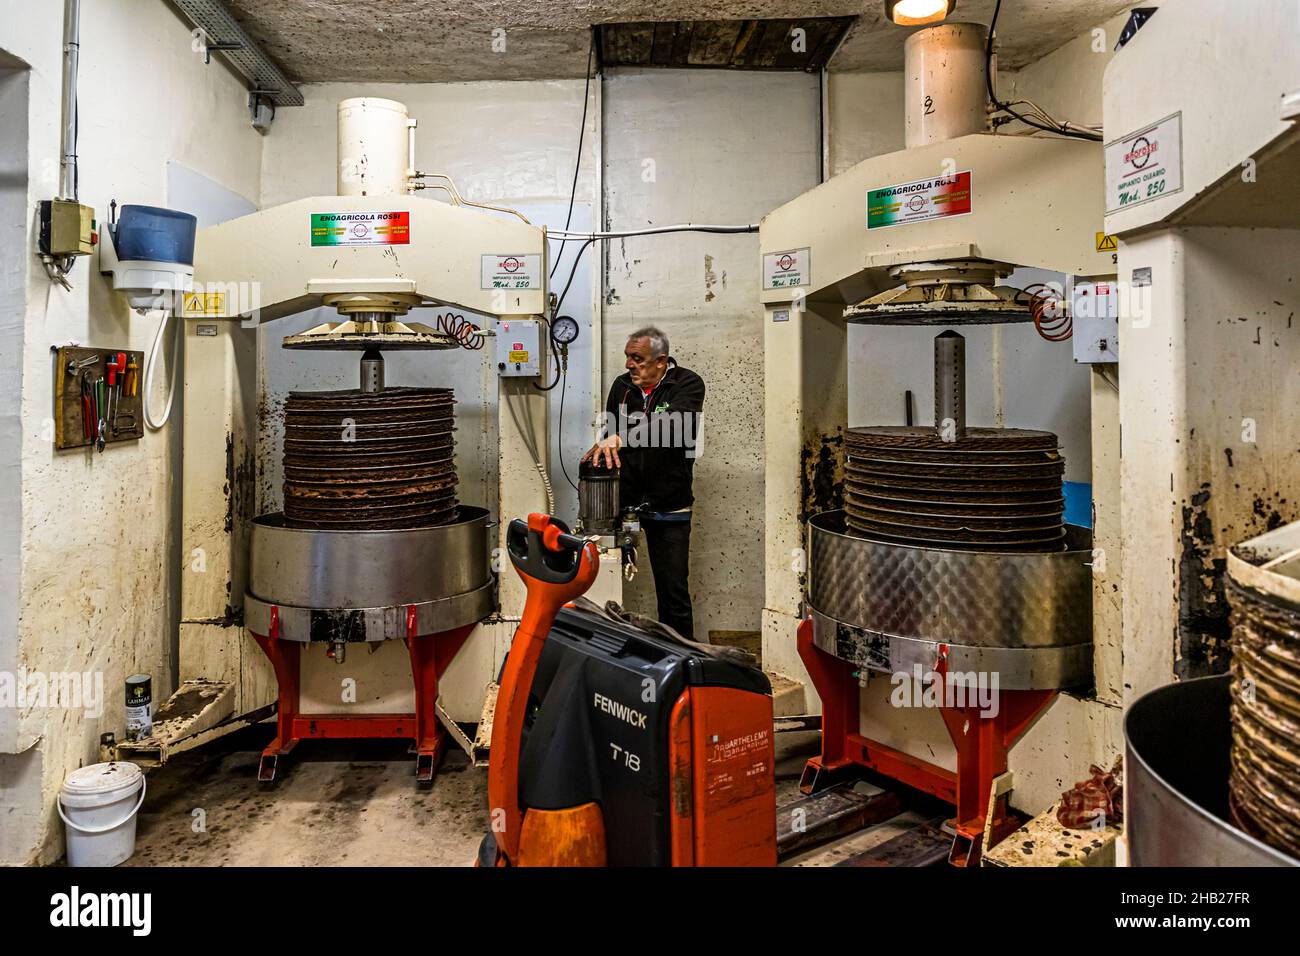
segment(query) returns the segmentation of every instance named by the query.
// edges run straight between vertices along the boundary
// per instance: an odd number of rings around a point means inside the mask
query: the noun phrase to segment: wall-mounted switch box
[[[1118,336],[1118,286],[1114,281],[1096,282],[1077,280],[1073,286],[1071,298],[1071,314],[1073,326],[1072,346],[1074,361],[1083,364],[1115,363],[1119,361]]]
[[[98,240],[93,208],[81,204],[73,200],[56,199],[40,201],[39,247],[42,254],[56,257],[86,255],[92,253]]]
[[[541,321],[534,319],[511,319],[499,320],[495,336],[498,373],[504,377],[538,377],[541,373]]]

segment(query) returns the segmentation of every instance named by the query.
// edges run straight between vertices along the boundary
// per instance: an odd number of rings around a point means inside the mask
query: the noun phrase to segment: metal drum
[[[1125,718],[1125,813],[1131,866],[1296,866],[1300,863],[1228,823],[1230,752],[1232,740],[1230,715],[1230,674],[1171,683],[1143,695],[1131,706]]]
[[[579,499],[579,511],[578,526],[585,534],[617,534],[620,515],[619,490],[619,471],[588,463],[581,463],[579,469],[578,493]]]
[[[1089,685],[1092,679],[1091,533],[1088,529],[1066,525],[1065,551],[1045,553],[954,551],[882,543],[849,534],[842,510],[815,515],[810,521],[808,601],[818,648],[863,668],[893,673],[936,666],[940,644],[946,645],[949,671],[998,672],[1001,688],[1009,690],[1057,689]]]
[[[250,577],[245,603],[245,625],[256,634],[270,635],[272,606],[276,607],[279,639],[299,641],[377,641],[411,636],[439,633],[481,620],[493,610],[494,584],[490,565],[489,516],[487,510],[461,505],[453,522],[439,526],[402,530],[323,530],[286,527],[282,513],[262,515],[252,521]]]

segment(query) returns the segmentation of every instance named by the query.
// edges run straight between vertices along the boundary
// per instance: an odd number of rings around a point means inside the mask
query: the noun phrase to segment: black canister
[[[579,508],[578,526],[585,534],[614,534],[618,532],[619,516],[619,470],[590,462],[580,464],[578,486]]]

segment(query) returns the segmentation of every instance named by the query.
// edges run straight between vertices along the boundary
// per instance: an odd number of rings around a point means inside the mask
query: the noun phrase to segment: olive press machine
[[[1100,727],[1080,741],[1068,737],[1093,717],[1118,731],[1119,715],[1086,694],[1062,698],[1060,688],[1088,689],[1094,676],[1092,539],[1088,529],[1062,526],[1059,506],[1008,499],[1002,520],[1019,511],[1040,512],[1017,534],[961,540],[979,521],[960,515],[944,532],[942,480],[923,493],[903,494],[906,483],[994,452],[1038,458],[1039,479],[1051,484],[1055,436],[1021,434],[1035,448],[999,448],[1016,430],[965,429],[963,381],[953,332],[937,341],[936,429],[848,428],[848,325],[915,325],[943,329],[1031,321],[1035,301],[1022,290],[999,284],[1018,267],[1034,267],[1085,279],[1114,274],[1113,256],[1100,250],[1103,166],[1100,143],[987,133],[985,30],[977,24],[951,23],[915,32],[906,40],[906,149],[866,160],[765,216],[760,230],[765,318],[766,599],[763,620],[764,668],[811,681],[823,709],[822,754],[808,763],[802,786],[810,793],[861,767],[879,772],[954,804],[952,863],[968,865],[1016,824],[1007,805],[1011,745],[1037,720],[1053,738],[1013,779],[1060,793],[1055,779],[1075,772],[1072,765],[1047,766],[1041,754],[1051,748],[1062,762],[1104,746]],[[911,676],[915,664],[939,689],[951,688],[961,674],[999,675],[997,716],[969,707],[892,706],[888,681],[869,681],[871,673]],[[951,500],[980,497],[956,479],[947,485]],[[1055,706],[1059,720],[1038,720]]]
[[[453,308],[496,318],[514,341],[531,332],[531,351],[515,355],[522,374],[500,374],[498,387],[499,487],[492,513],[512,516],[546,510],[547,494],[540,472],[547,450],[547,401],[527,374],[547,366],[542,317],[547,309],[546,231],[516,212],[466,201],[448,177],[415,169],[415,125],[400,102],[363,97],[340,102],[338,195],[300,199],[198,231],[195,253],[195,311],[185,317],[183,551],[193,559],[182,579],[179,696],[200,700],[165,728],[169,740],[151,742],[160,761],[172,741],[187,745],[277,713],[278,734],[264,754],[258,777],[273,779],[279,758],[303,738],[396,737],[414,740],[418,779],[431,780],[449,733],[471,750],[456,724],[476,722],[524,599],[514,575],[493,574],[494,525],[488,509],[456,501],[451,463],[450,397],[384,382],[382,353],[396,349],[453,350],[480,333],[421,324],[407,313],[424,306]],[[336,309],[340,317],[267,347],[358,351],[359,388],[338,392],[291,393],[286,408],[286,513],[258,514],[255,456],[259,425],[258,325],[323,306]],[[415,692],[414,710],[368,710],[342,701],[304,713],[299,704],[311,646],[340,662],[351,648],[399,640],[406,642]],[[383,701],[410,694],[408,679],[393,672]],[[398,457],[366,460],[367,442]],[[415,194],[425,188],[443,189],[449,203]],[[421,409],[398,410],[412,395]],[[497,607],[508,617],[494,624]]]

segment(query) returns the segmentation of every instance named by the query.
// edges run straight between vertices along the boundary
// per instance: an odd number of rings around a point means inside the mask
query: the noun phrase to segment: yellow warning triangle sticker
[[[224,292],[188,292],[183,294],[183,314],[187,317],[215,316],[220,317],[225,316]]]
[[[1112,252],[1117,251],[1117,237],[1103,232],[1097,232],[1095,235],[1096,251],[1101,252]]]

